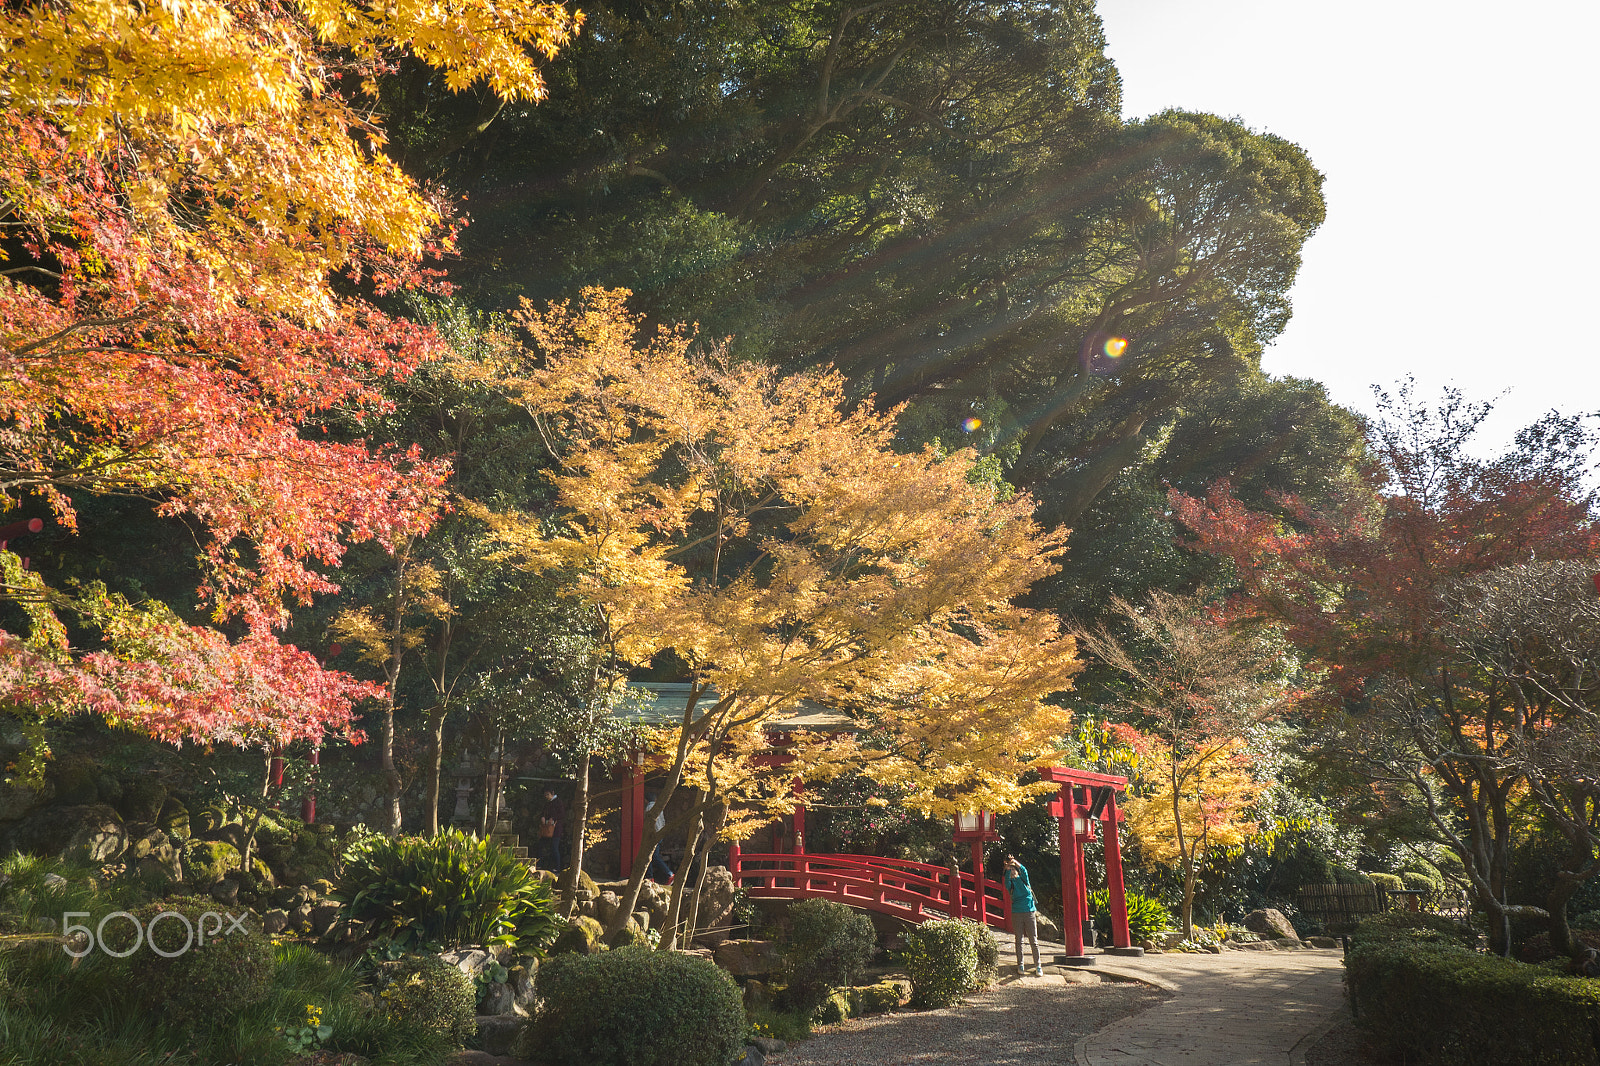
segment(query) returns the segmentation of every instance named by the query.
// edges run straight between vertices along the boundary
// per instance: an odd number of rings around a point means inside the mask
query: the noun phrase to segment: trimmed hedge
[[[632,946],[594,955],[564,954],[549,958],[539,967],[535,981],[540,1004],[536,1017],[523,1031],[518,1053],[534,1061],[559,1066],[728,1066],[745,1040],[746,1022],[739,989],[729,975],[706,959]]]
[[[205,897],[175,897],[139,908],[131,912],[145,933],[144,943],[124,961],[130,990],[143,1005],[161,1012],[164,1021],[174,1025],[202,1027],[226,1022],[240,1011],[264,1000],[270,992],[275,960],[270,940],[247,924],[238,931],[222,915],[228,909]],[[103,946],[111,952],[126,952],[135,944],[133,923],[121,921],[108,925]],[[160,919],[163,913],[182,917]]]
[[[413,956],[380,965],[378,975],[381,1001],[392,1024],[416,1026],[442,1034],[459,1047],[476,1033],[475,1011],[476,993],[471,980],[456,967],[435,956]]]
[[[970,923],[958,920],[940,920],[925,923],[906,932],[900,957],[912,984],[911,1004],[915,1007],[947,1007],[960,1000],[963,995],[977,987],[980,962]]]
[[[1346,957],[1346,980],[1358,1023],[1402,1062],[1459,1066],[1600,1066],[1600,981],[1560,976],[1549,970],[1474,951],[1475,934],[1457,923],[1424,915],[1394,912],[1362,923],[1352,935]]]
[[[837,901],[813,899],[796,902],[789,910],[791,931],[784,951],[787,992],[792,1008],[808,1012],[821,1007],[836,987],[852,985],[859,980],[876,950],[876,937],[872,921],[863,913]]]

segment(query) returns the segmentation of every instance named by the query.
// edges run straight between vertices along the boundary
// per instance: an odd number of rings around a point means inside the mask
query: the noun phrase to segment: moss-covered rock
[[[192,834],[188,809],[177,797],[167,796],[156,819],[156,825],[166,833],[170,839],[179,844],[188,840]]]
[[[20,822],[11,834],[12,845],[19,850],[42,855],[55,855],[71,861],[97,865],[116,862],[123,856],[130,842],[126,827],[114,809],[104,804],[46,807],[33,812]]]
[[[833,990],[813,1008],[812,1020],[819,1024],[835,1024],[853,1016],[847,988]]]
[[[852,1016],[880,1013],[896,1009],[902,1001],[902,988],[896,983],[885,981],[870,985],[851,987],[848,991],[848,999]]]
[[[572,920],[556,939],[546,953],[551,956],[568,953],[587,954],[608,950],[608,946],[604,939],[604,929],[596,919],[581,916]]]
[[[154,823],[158,818],[166,800],[167,790],[158,778],[147,774],[126,776],[121,782],[121,794],[113,805],[128,822]]]
[[[607,944],[613,948],[618,948],[633,945],[647,945],[646,931],[636,919],[630,917],[624,925],[606,937]]]
[[[316,881],[330,879],[335,872],[337,860],[334,841],[330,836],[312,831],[311,827],[292,826],[273,829],[258,836],[261,856],[274,871],[278,882],[289,884],[309,884]]]
[[[181,858],[185,880],[203,886],[219,881],[227,874],[240,868],[241,857],[237,849],[231,844],[222,841],[192,840],[183,847]]]

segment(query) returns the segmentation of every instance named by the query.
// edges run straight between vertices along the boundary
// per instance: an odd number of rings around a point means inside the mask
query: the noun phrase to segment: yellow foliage
[[[381,152],[383,137],[368,108],[358,105],[355,80],[369,81],[378,66],[408,52],[440,71],[453,91],[481,82],[510,100],[544,96],[544,84],[530,50],[550,56],[576,32],[583,16],[539,0],[401,0],[380,5],[324,0],[221,2],[217,0],[67,0],[63,3],[8,5],[0,15],[0,89],[10,115],[43,117],[65,132],[74,150],[98,155],[119,148],[128,201],[148,240],[178,248],[251,303],[318,323],[331,317],[334,303],[326,275],[349,261],[354,248],[369,244],[403,256],[417,255],[440,218],[439,208]],[[40,202],[51,197],[48,187],[26,190]],[[35,202],[30,213],[49,216],[48,204]]]
[[[1142,854],[1157,863],[1179,865],[1187,855],[1199,864],[1209,853],[1237,848],[1257,833],[1258,825],[1252,819],[1255,803],[1268,784],[1251,774],[1251,755],[1245,742],[1235,739],[1217,739],[1199,743],[1186,752],[1176,754],[1169,748],[1159,747],[1149,752],[1144,763],[1153,772],[1141,780],[1141,791],[1127,800],[1127,829],[1140,843]],[[1175,811],[1173,796],[1179,797]]]
[[[1050,613],[1019,608],[1013,601],[1053,569],[1066,533],[1038,528],[1027,495],[1006,499],[971,474],[974,453],[896,452],[895,416],[863,403],[846,410],[843,381],[834,373],[779,374],[696,352],[688,330],[665,328],[641,338],[639,319],[625,311],[626,292],[589,290],[580,304],[520,313],[541,357],[504,387],[537,418],[561,466],[552,479],[561,517],[481,513],[511,556],[533,569],[565,577],[569,593],[593,605],[605,622],[601,642],[625,664],[642,665],[668,649],[688,668],[697,687],[678,727],[660,738],[658,750],[677,780],[777,810],[793,778],[823,778],[849,767],[909,790],[911,806],[939,816],[979,805],[1002,811],[1051,786],[1018,786],[1018,775],[1054,755],[1070,715],[1046,699],[1068,687],[1078,667],[1073,640]],[[790,739],[792,762],[778,770],[759,764],[770,724],[805,699],[851,712],[862,733]]]

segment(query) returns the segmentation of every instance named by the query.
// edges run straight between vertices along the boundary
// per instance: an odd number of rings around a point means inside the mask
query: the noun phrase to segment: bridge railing
[[[763,898],[829,898],[863,909],[894,915],[917,923],[954,916],[978,919],[981,914],[987,925],[1009,932],[1012,927],[1009,899],[1000,883],[985,878],[980,886],[972,873],[960,872],[953,892],[948,868],[903,860],[848,854],[740,853],[730,857],[734,882],[744,886],[750,895]]]

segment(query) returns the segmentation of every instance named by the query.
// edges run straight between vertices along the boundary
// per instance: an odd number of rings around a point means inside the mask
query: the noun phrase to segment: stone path
[[[1093,969],[1141,977],[1174,992],[1172,998],[1137,1015],[1124,1019],[1079,1040],[1075,1049],[1077,1066],[1284,1066],[1304,1062],[1304,1052],[1344,1011],[1342,954],[1336,950],[1228,951],[1220,955],[1167,953],[1139,958],[1102,958]]]

